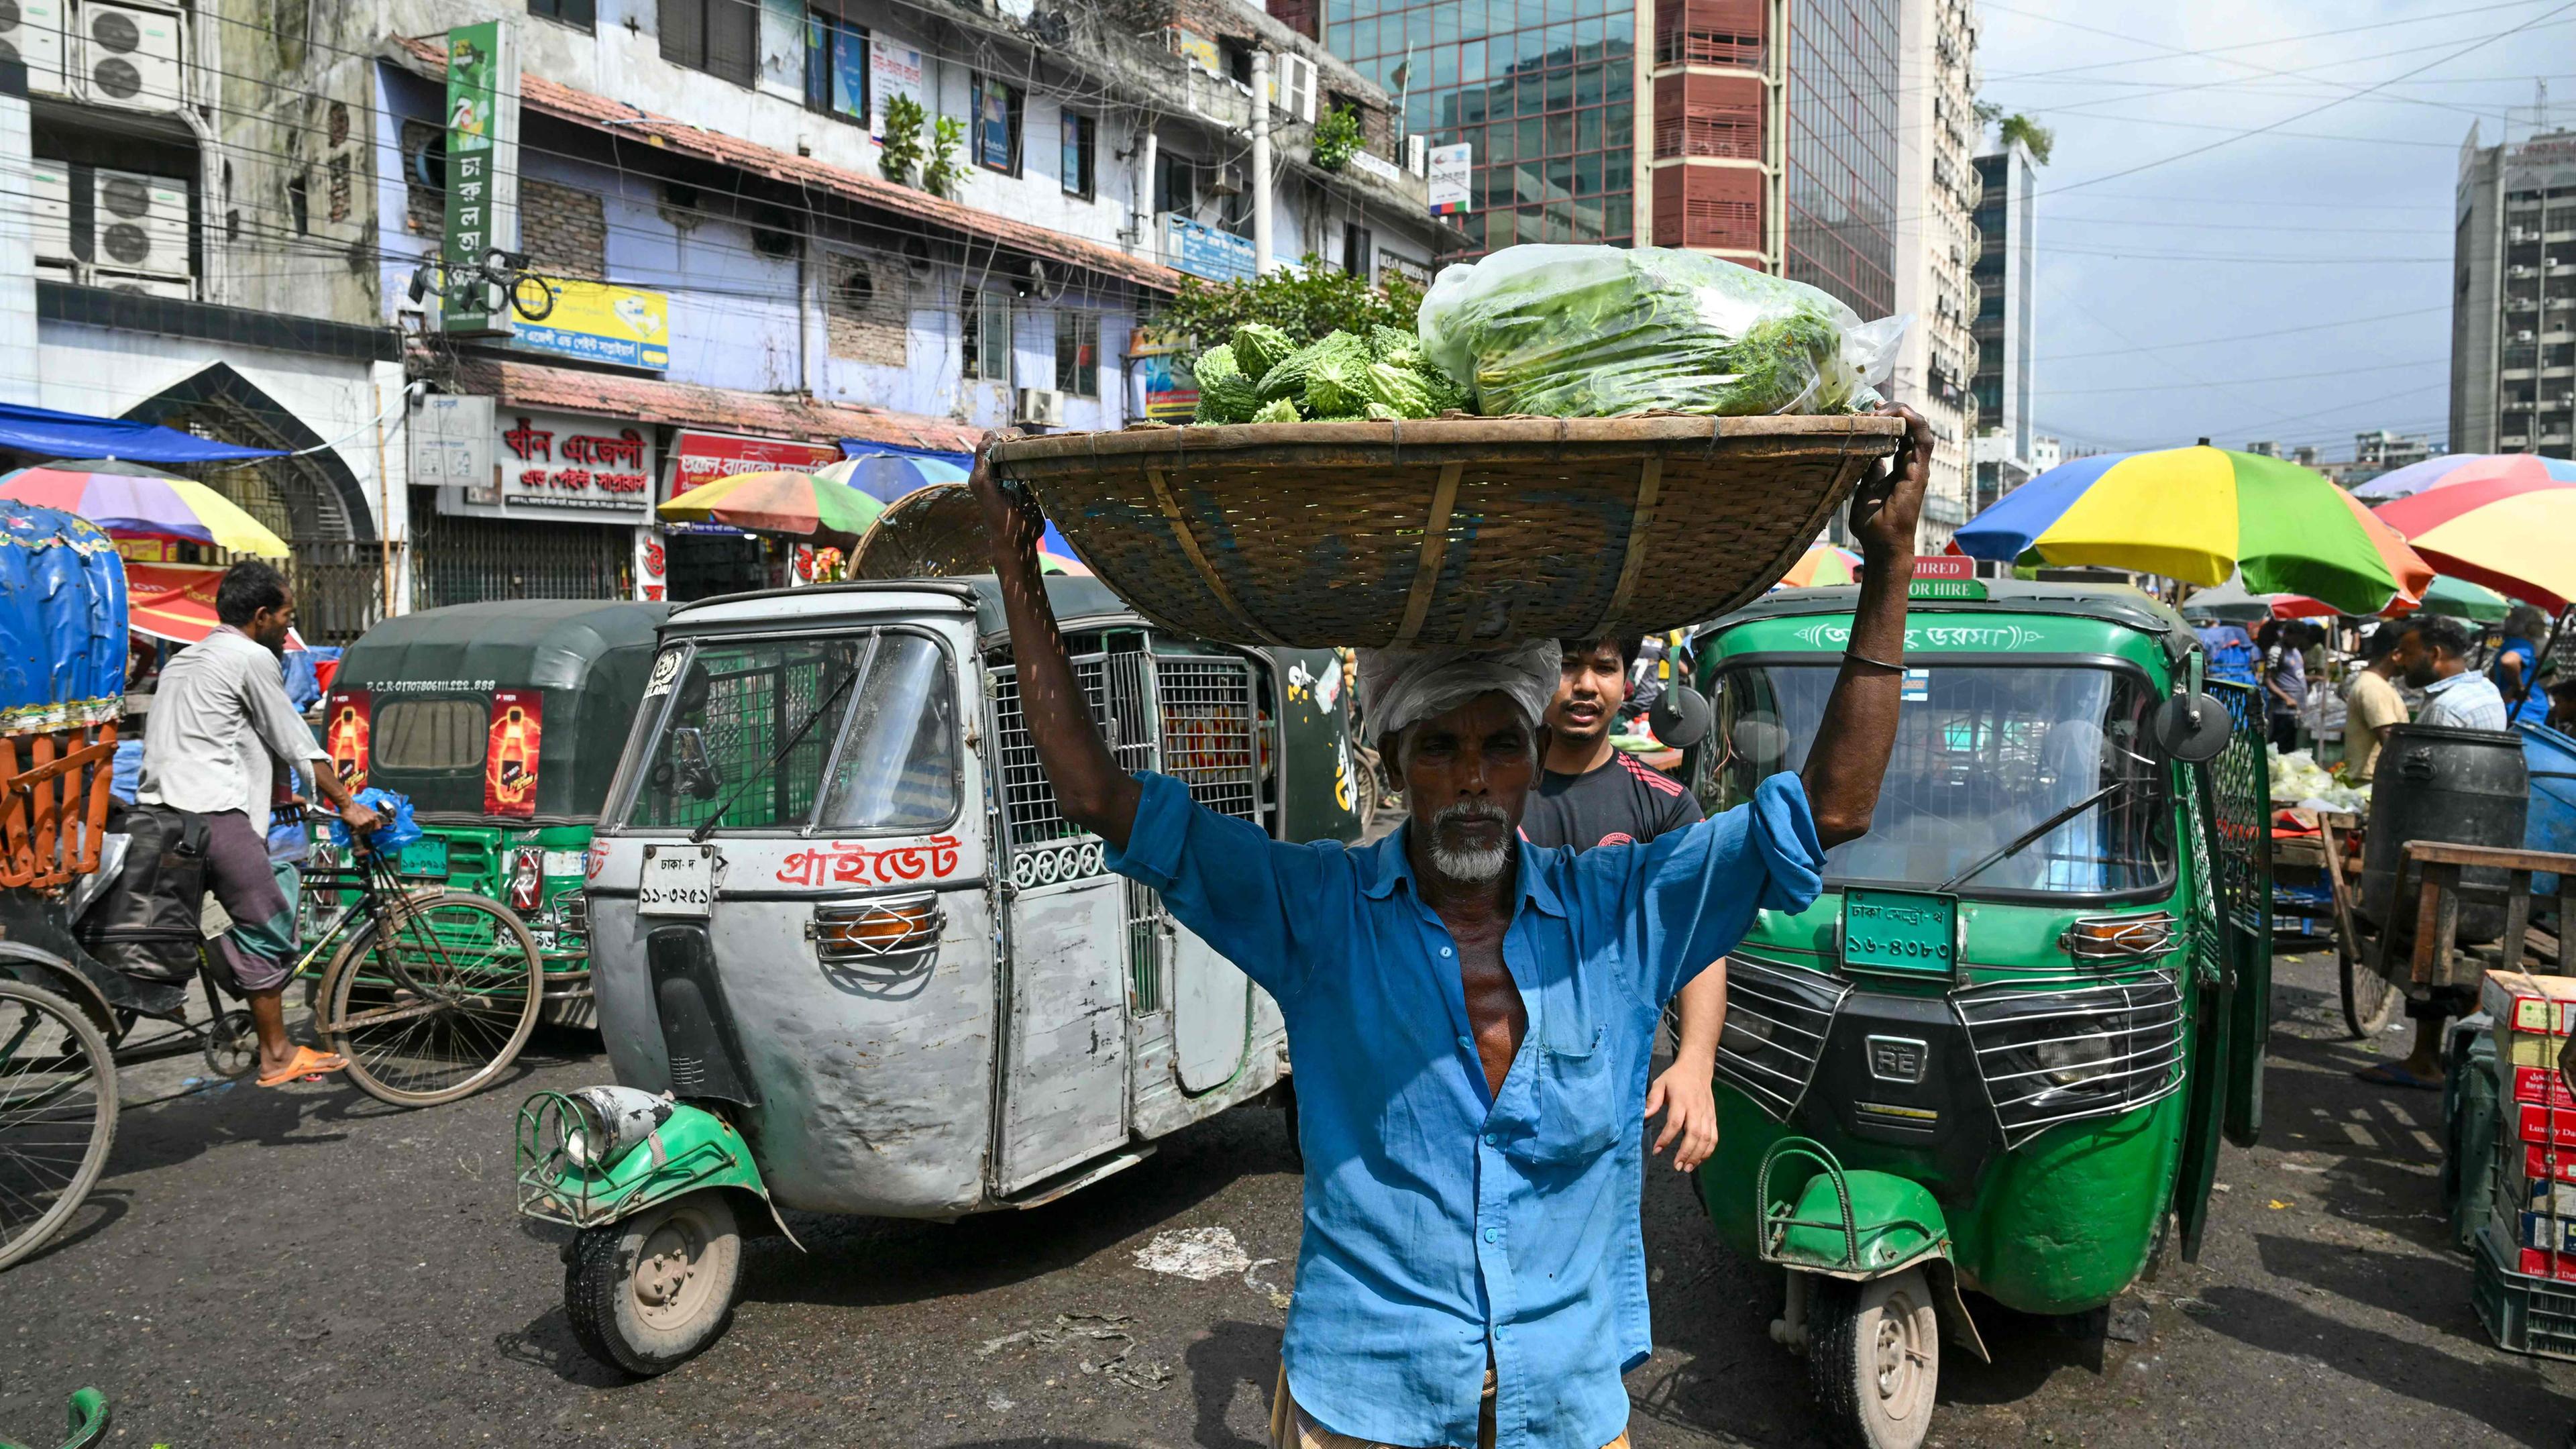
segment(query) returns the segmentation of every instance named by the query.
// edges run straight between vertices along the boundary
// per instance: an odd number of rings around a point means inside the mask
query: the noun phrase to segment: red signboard
[[[535,690],[498,690],[492,696],[485,773],[485,811],[488,816],[532,817],[542,735],[542,693]]]
[[[1975,575],[1975,560],[1964,556],[1926,555],[1916,557],[1912,577],[1919,579],[1973,579]]]
[[[685,430],[677,433],[671,448],[667,497],[676,497],[697,487],[734,474],[777,469],[811,470],[839,460],[842,452],[834,445]]]

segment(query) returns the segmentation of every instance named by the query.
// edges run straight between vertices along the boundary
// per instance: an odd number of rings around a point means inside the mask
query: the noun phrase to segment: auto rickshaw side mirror
[[[697,800],[713,799],[719,787],[719,780],[701,730],[695,727],[679,727],[672,732],[672,757],[680,791]]]
[[[1675,680],[1663,690],[1648,713],[1649,721],[1657,739],[1669,748],[1684,749],[1697,744],[1709,735],[1714,719],[1714,711],[1709,699],[1690,686]]]
[[[2233,733],[2234,720],[2223,703],[2207,692],[2193,691],[2169,696],[2157,709],[2151,725],[2154,741],[2169,756],[2186,764],[2204,764],[2225,753]]]

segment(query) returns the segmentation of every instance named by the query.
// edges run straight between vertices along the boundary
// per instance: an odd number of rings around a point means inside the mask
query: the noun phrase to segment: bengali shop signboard
[[[771,470],[809,471],[840,460],[842,450],[835,445],[690,430],[683,430],[675,436],[670,452],[666,498],[676,498],[697,487],[735,474]]]
[[[540,516],[606,524],[634,525],[651,523],[656,459],[650,428],[634,421],[518,409],[503,403],[494,410],[493,480],[487,485],[457,488],[453,506],[441,498],[448,511],[485,516],[524,517]]]

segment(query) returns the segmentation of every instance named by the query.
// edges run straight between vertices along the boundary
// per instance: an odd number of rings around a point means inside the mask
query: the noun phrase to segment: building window
[[[805,79],[807,108],[865,125],[870,117],[868,40],[866,30],[833,10],[817,4],[808,13]]]
[[[747,87],[754,82],[759,56],[758,33],[760,11],[758,0],[659,0],[659,41],[662,58],[672,64],[709,73]]]
[[[962,374],[969,379],[1009,384],[1011,379],[1011,320],[1010,297],[1005,292],[969,288],[961,296]]]
[[[1092,398],[1098,395],[1098,370],[1100,319],[1096,314],[1084,312],[1062,312],[1057,315],[1055,388],[1075,397]]]
[[[1060,172],[1062,189],[1067,194],[1090,200],[1095,194],[1096,118],[1072,111],[1064,111],[1061,120],[1061,157]]]
[[[909,305],[902,292],[900,267],[880,268],[865,258],[826,252],[826,317],[828,350],[833,357],[900,367],[908,363]]]
[[[1194,213],[1197,202],[1195,166],[1189,158],[1166,151],[1158,153],[1155,183],[1155,210],[1159,213],[1175,213],[1187,216]]]
[[[595,0],[528,0],[527,9],[529,14],[552,19],[587,30],[593,29],[595,21]]]
[[[1373,235],[1370,229],[1356,225],[1347,225],[1345,229],[1343,269],[1350,275],[1365,278],[1372,278]]]
[[[1022,96],[1005,82],[978,75],[973,80],[971,149],[976,165],[1001,174],[1015,176],[1021,174]]]

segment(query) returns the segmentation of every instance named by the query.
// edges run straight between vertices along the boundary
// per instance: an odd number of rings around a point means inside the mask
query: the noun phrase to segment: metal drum
[[[2412,887],[2402,900],[2394,899],[2405,843],[2420,840],[2514,849],[2523,846],[2529,807],[2529,775],[2519,734],[2421,725],[2402,725],[2391,728],[2375,769],[2362,882],[2362,914],[2400,940],[2411,940],[2420,895]],[[2463,945],[2491,941],[2502,936],[2508,876],[2503,870],[2472,868],[2461,871],[2461,885],[2497,891],[2493,900],[2461,899],[2457,940]]]

